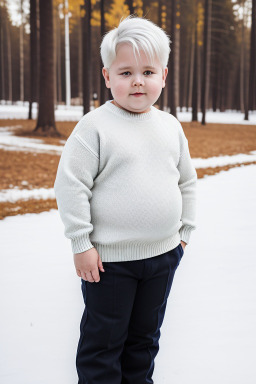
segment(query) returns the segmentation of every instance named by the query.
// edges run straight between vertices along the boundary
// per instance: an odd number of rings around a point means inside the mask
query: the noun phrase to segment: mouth
[[[144,95],[144,93],[141,93],[137,92],[130,95],[134,96],[138,96],[136,97]]]

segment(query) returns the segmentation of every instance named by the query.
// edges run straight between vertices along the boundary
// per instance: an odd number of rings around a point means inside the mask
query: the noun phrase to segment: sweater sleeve
[[[60,160],[54,185],[54,189],[59,212],[60,216],[65,228],[64,235],[71,240],[71,245],[73,253],[80,253],[94,247],[90,241],[89,235],[93,230],[93,226],[91,222],[90,201],[92,194],[91,190],[94,184],[94,180],[98,173],[99,157],[94,148],[87,142],[74,130],[68,139],[64,147]]]
[[[180,236],[182,241],[189,243],[190,236],[192,231],[196,228],[195,220],[196,214],[196,192],[197,174],[192,162],[189,151],[188,141],[181,127],[181,150],[179,162],[177,167],[180,173],[179,186],[181,192],[182,198],[182,218],[181,216],[182,225],[180,229]]]

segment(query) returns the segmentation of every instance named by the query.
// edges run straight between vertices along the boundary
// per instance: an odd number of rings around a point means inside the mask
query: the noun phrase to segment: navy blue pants
[[[79,380],[78,384],[146,384],[153,383],[152,377],[154,368],[154,361],[159,349],[160,328],[163,321],[168,297],[176,269],[183,255],[183,250],[180,243],[176,248],[161,255],[141,260],[103,263],[105,272],[100,272],[100,283],[92,283],[82,280],[82,290],[85,306],[80,327],[80,338],[77,351],[76,363]]]

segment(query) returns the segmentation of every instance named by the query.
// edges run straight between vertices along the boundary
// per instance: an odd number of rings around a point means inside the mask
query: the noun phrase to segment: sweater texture
[[[60,159],[54,187],[59,213],[65,228],[65,236],[70,239],[73,253],[80,253],[94,247],[96,248],[103,262],[138,260],[156,256],[175,248],[183,240],[188,244],[191,232],[195,227],[196,197],[196,188],[197,174],[192,164],[187,141],[181,125],[175,117],[152,106],[149,112],[136,114],[124,110],[107,101],[104,105],[86,114],[78,123],[67,140]]]

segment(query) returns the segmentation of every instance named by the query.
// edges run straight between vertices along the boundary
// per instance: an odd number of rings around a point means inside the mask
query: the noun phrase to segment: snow
[[[15,136],[12,131],[8,131],[8,127],[0,127],[0,149],[15,151],[24,151],[29,152],[29,151],[37,153],[40,152],[52,154],[61,154],[64,147],[63,145],[56,145],[44,144],[43,140],[35,138],[26,138],[19,136]],[[205,159],[199,158],[192,158],[193,163],[196,168],[205,168],[237,164],[256,161],[256,151],[251,151],[250,154],[240,154],[229,156],[223,156],[213,157]]]
[[[15,136],[12,130],[14,128],[19,128],[19,126],[13,126],[9,131],[8,127],[0,127],[0,149],[15,151],[38,152],[58,154],[61,154],[64,146],[58,145],[44,144],[44,141],[42,139],[32,138],[25,138],[21,136]]]
[[[206,122],[211,123],[235,124],[256,125],[256,111],[250,112],[249,115],[249,121],[244,121],[244,114],[240,112],[230,110],[223,112],[218,111],[214,112],[210,109],[206,114]],[[27,119],[28,115],[28,110],[29,106],[28,102],[18,102],[13,105],[2,101],[0,104],[0,119]],[[68,108],[64,105],[57,105],[55,111],[55,117],[56,121],[78,121],[83,115],[83,106],[71,106]],[[179,107],[177,110],[177,115],[178,119],[182,122],[187,122],[191,121],[192,117],[192,113],[191,108],[187,112],[184,107],[181,112]],[[32,118],[37,120],[37,104],[33,102],[32,111]],[[198,121],[201,121],[202,117],[202,113],[198,111]]]
[[[20,126],[13,126],[11,127],[0,127],[0,149],[15,151],[23,151],[37,153],[45,153],[61,155],[64,145],[56,145],[44,144],[43,140],[35,138],[26,138],[14,135],[13,129],[14,129]],[[0,190],[0,202],[16,202],[20,200],[37,199],[55,199],[54,188],[20,189],[17,186],[11,189]],[[196,169],[205,168],[213,168],[228,165],[241,164],[256,161],[256,151],[251,151],[250,154],[240,154],[229,156],[221,156],[208,158],[204,159],[200,158],[193,158],[192,161]],[[29,185],[26,180],[21,183],[25,186]]]
[[[206,113],[206,123],[210,123],[231,124],[252,125],[256,125],[256,111],[250,112],[249,115],[249,120],[247,121],[244,120],[244,114],[239,111],[229,110],[222,112],[218,111],[214,112],[212,110],[208,110]],[[191,122],[192,118],[192,113],[191,108],[188,112],[183,109],[181,112],[177,109],[177,117],[179,121],[184,122]],[[201,122],[202,118],[202,113],[198,111],[198,121]]]
[[[40,200],[55,199],[55,195],[54,190],[53,188],[46,188],[30,189],[32,190],[26,189],[18,189],[16,186],[14,189],[2,190],[0,190],[0,202],[12,202],[12,203],[16,202],[20,200],[26,200],[33,199]]]
[[[21,189],[16,186],[12,188],[0,190],[0,202],[10,202],[14,203],[20,200],[26,200],[33,199],[40,200],[55,199],[55,195],[54,188],[49,188]],[[222,156],[209,158],[205,159],[197,158],[191,159],[196,169],[205,168],[213,168],[228,165],[241,164],[256,161],[256,151],[252,151],[251,155],[241,154],[230,156]],[[27,187],[28,181],[24,181],[20,183]]]
[[[204,159],[200,158],[193,158],[192,160],[194,167],[198,169],[203,168],[209,168],[222,167],[220,166],[239,164],[245,163],[252,162],[256,161],[256,151],[251,151],[250,154],[240,154],[229,156],[228,155],[222,156],[213,157]]]
[[[3,101],[0,105],[0,119],[27,119],[28,117],[29,106],[28,102],[18,102],[14,105],[10,104],[6,104],[5,105]],[[56,121],[78,121],[83,115],[83,106],[71,106],[68,108],[64,105],[57,105],[55,111],[55,117]],[[33,102],[32,109],[32,118],[37,120],[37,104]]]
[[[193,234],[176,274],[167,307],[165,319],[161,330],[160,349],[155,362],[154,384],[242,384],[254,384],[256,376],[255,358],[256,354],[256,292],[255,288],[256,272],[255,244],[256,180],[256,164],[233,169],[198,180],[198,228]],[[6,218],[0,222],[1,243],[0,278],[1,283],[0,298],[1,315],[0,322],[1,351],[0,358],[0,381],[4,384],[68,384],[77,382],[75,363],[76,348],[79,336],[79,326],[83,308],[80,280],[75,273],[70,243],[64,236],[64,229],[57,210],[36,214],[29,214]]]

